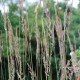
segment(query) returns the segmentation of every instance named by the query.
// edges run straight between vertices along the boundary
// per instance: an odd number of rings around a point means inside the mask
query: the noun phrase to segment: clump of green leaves
[[[75,51],[75,52],[77,56],[77,59],[80,60],[80,48]]]

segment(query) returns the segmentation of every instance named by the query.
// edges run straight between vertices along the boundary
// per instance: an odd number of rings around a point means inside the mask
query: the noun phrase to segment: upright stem
[[[37,79],[40,80],[40,75],[39,71],[40,63],[40,35],[38,27],[38,8],[40,3],[38,3],[35,9],[35,16],[36,28],[36,40],[37,44],[36,55],[36,61],[37,73]]]

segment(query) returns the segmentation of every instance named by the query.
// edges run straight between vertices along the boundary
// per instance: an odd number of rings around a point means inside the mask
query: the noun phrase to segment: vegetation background
[[[7,13],[2,14],[1,10],[0,13],[0,80],[66,80],[64,79],[68,80],[70,72],[68,74],[67,69],[63,68],[66,67],[68,60],[70,60],[71,59],[70,52],[75,51],[75,52],[77,55],[78,59],[80,59],[80,47],[79,49],[80,43],[80,3],[78,4],[78,8],[73,8],[72,5],[67,6],[67,2],[66,0],[62,3],[60,2],[56,4],[54,0],[43,0],[43,7],[37,2],[31,5],[26,2],[25,6],[22,5],[25,3],[25,0],[13,1],[4,0],[0,2],[2,3],[4,8],[5,4],[8,4],[9,10],[9,12]],[[75,72],[72,77],[71,75],[72,80],[76,80]]]

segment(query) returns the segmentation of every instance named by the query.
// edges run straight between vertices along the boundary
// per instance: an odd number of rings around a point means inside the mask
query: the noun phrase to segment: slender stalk
[[[16,38],[14,35],[14,47],[15,55],[16,59],[15,57],[16,65],[16,70],[21,76],[21,70],[22,72],[21,67],[21,57],[19,52],[19,48],[17,47],[19,47],[18,40],[17,31],[17,27],[16,30]],[[19,77],[17,78],[19,79]],[[21,77],[20,79],[21,80]]]
[[[40,80],[40,76],[39,78],[40,74],[39,73],[40,61],[40,35],[38,27],[38,8],[40,3],[38,2],[36,7],[35,10],[35,17],[36,29],[36,40],[37,44],[36,55],[36,62],[37,74],[37,79]]]
[[[48,79],[49,75],[49,66],[48,68],[49,64],[49,60],[50,58],[49,54],[49,50],[48,37],[48,30],[47,29],[45,30],[43,22],[43,16],[42,18],[42,22],[43,34],[44,37],[43,38],[44,49],[45,51],[43,55],[43,62],[45,70],[46,80]]]
[[[74,35],[74,48],[76,51],[76,39]]]
[[[13,50],[13,45],[12,47],[13,41],[13,32],[11,24],[9,18],[8,19],[8,31],[9,43],[10,56],[8,57],[9,69],[9,80],[14,80],[14,71],[15,73],[14,64],[14,60],[13,55],[14,57]]]
[[[56,14],[56,23],[55,27],[56,25],[56,30],[58,38],[59,46],[60,50],[60,54],[61,64],[61,80],[65,80],[66,72],[65,65],[66,67],[66,56],[65,49],[65,45],[63,37],[63,32],[60,18],[58,14]],[[59,14],[59,9],[58,12]]]

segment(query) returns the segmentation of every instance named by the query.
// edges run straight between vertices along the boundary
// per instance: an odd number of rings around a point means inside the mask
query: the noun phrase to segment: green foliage
[[[78,60],[80,60],[80,48],[75,51],[75,52],[77,56]]]
[[[9,12],[13,13],[19,10],[18,9],[17,3],[12,3],[10,4],[9,5]]]
[[[0,30],[4,31],[4,24],[3,19],[4,21],[3,16],[4,15],[2,15],[0,10]]]

